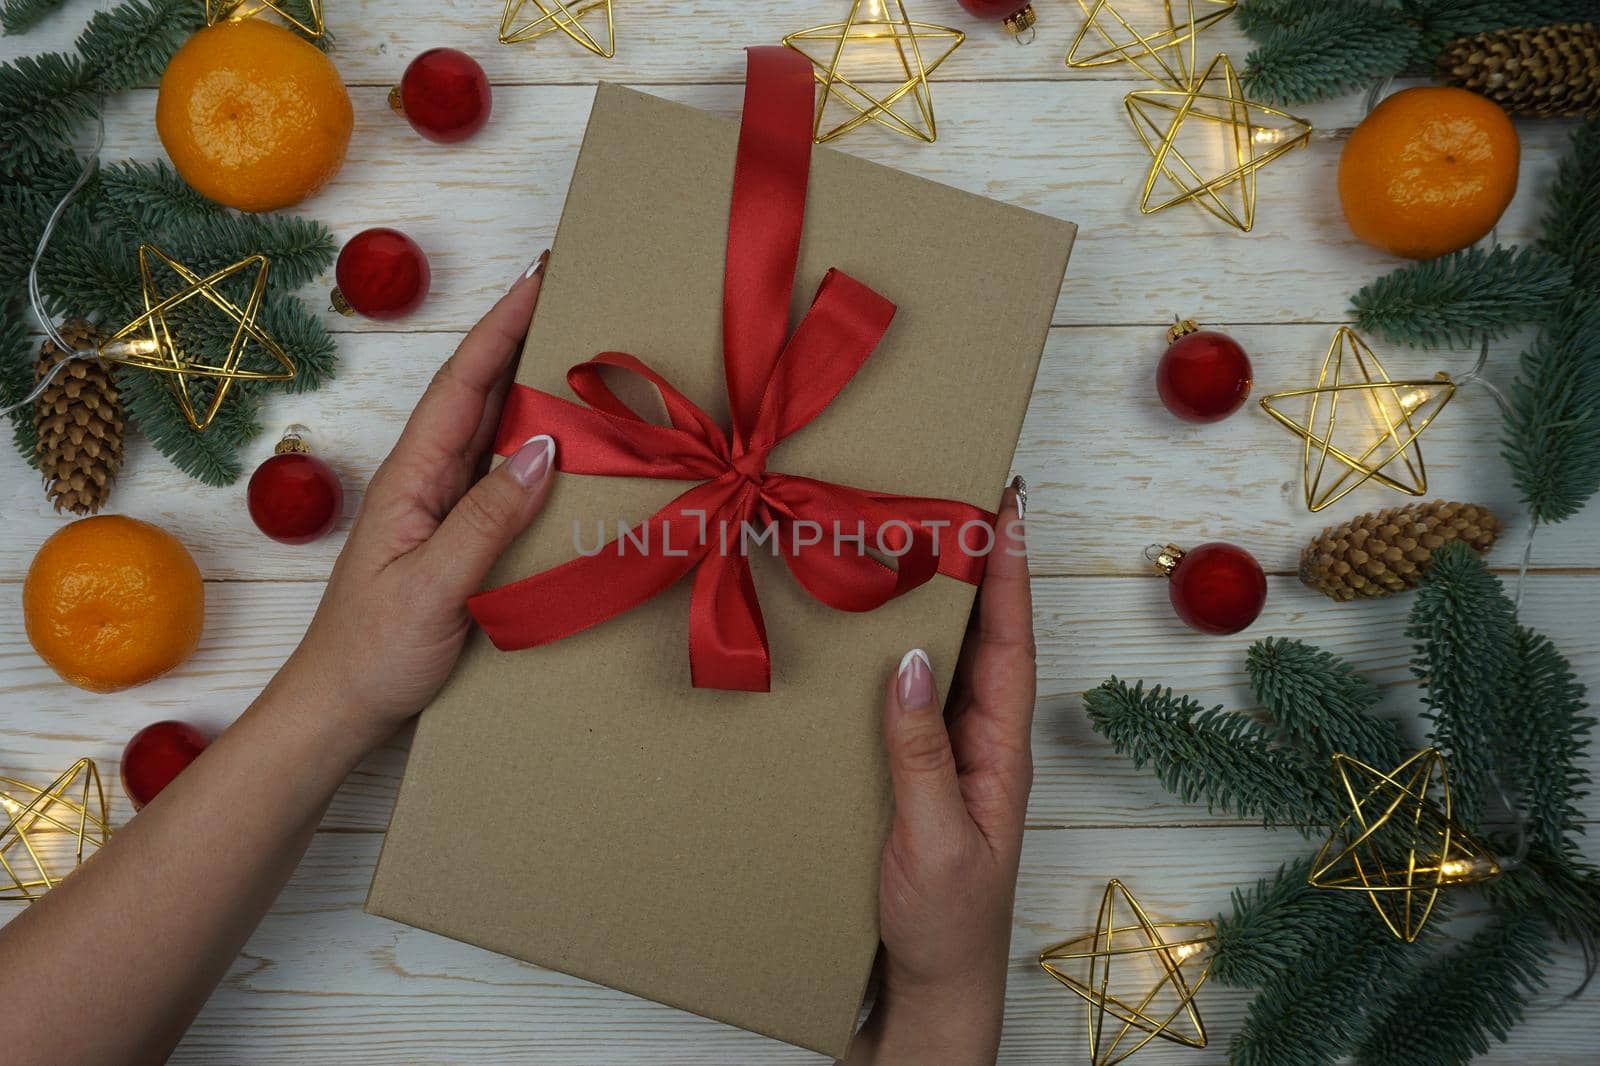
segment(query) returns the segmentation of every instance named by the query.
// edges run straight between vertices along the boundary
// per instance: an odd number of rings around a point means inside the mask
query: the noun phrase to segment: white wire
[[[68,366],[72,361],[98,358],[94,350],[78,350],[63,338],[45,307],[39,284],[39,268],[49,242],[71,200],[83,187],[94,172],[104,140],[103,96],[97,110],[95,141],[76,180],[56,205],[46,222],[33,256],[28,274],[27,292],[31,307],[50,340],[65,354],[21,401],[0,408],[0,415],[8,415],[14,411],[33,404]]]

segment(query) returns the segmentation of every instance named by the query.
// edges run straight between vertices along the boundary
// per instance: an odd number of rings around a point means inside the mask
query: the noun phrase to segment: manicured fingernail
[[[522,276],[523,279],[528,279],[533,277],[542,273],[547,263],[549,256],[549,250],[545,250],[531,263]]]
[[[512,455],[507,464],[511,474],[525,488],[532,488],[541,483],[550,471],[555,453],[555,443],[552,437],[542,434],[531,438]]]
[[[897,680],[899,700],[904,709],[922,709],[932,705],[934,697],[934,686],[930,660],[926,652],[920,649],[913,649],[904,656],[898,667]]]
[[[1021,475],[1015,475],[1009,484],[1016,494],[1017,515],[1019,520],[1025,520],[1028,492],[1027,483]]]

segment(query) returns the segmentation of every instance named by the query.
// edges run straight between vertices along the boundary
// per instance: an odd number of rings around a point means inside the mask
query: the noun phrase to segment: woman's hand
[[[941,707],[927,655],[913,650],[901,662],[886,694],[884,733],[897,807],[881,866],[880,923],[884,949],[878,1003],[845,1062],[853,1066],[901,1064],[965,1066],[994,1063],[1000,1039],[1013,902],[1032,767],[1030,738],[1035,695],[1035,654],[1029,581],[1015,491],[1008,490],[973,620],[963,648],[950,700]]]
[[[493,442],[503,401],[540,292],[546,252],[470,332],[451,358],[437,372],[391,452],[371,480],[361,511],[333,570],[320,605],[302,643],[285,666],[282,681],[299,681],[332,698],[356,741],[375,747],[426,705],[450,673],[471,625],[465,601],[478,590],[494,561],[535,516],[545,499],[554,467],[554,442],[547,436],[534,437],[489,475],[477,479],[483,458]]]

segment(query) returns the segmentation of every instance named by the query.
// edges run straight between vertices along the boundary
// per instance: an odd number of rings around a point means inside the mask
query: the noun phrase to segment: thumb
[[[424,550],[430,568],[440,576],[450,590],[464,598],[478,592],[490,568],[510,544],[532,521],[547,497],[555,466],[555,441],[546,434],[530,438],[523,446],[469,489],[446,516]]]
[[[922,649],[914,649],[902,659],[886,696],[884,736],[895,797],[897,819],[905,822],[913,838],[930,839],[947,836],[967,815],[958,784],[956,766],[928,656]]]

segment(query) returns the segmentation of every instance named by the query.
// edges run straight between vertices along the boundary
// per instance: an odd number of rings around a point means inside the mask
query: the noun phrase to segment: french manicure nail
[[[1025,520],[1028,495],[1028,488],[1025,479],[1020,475],[1015,475],[1009,484],[1016,494],[1017,516],[1019,520]]]
[[[531,489],[543,481],[552,466],[555,450],[555,441],[548,435],[542,434],[530,438],[512,455],[507,464],[511,474],[523,487]]]
[[[545,268],[550,254],[548,249],[540,254],[529,266],[522,276],[524,280],[531,278],[542,273]]]
[[[903,657],[898,667],[897,678],[899,700],[904,709],[921,709],[932,705],[934,697],[933,677],[930,660],[926,652],[920,649],[913,649]]]

